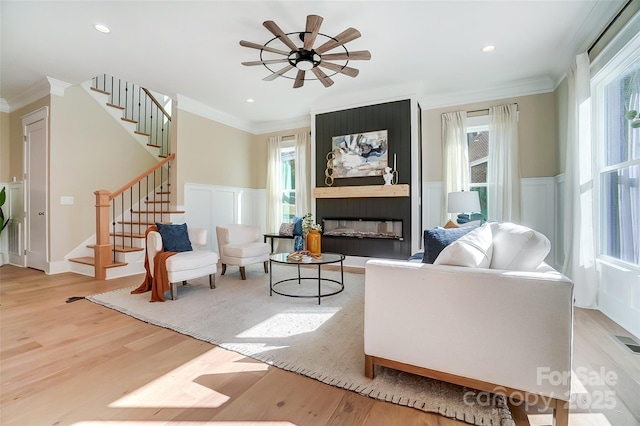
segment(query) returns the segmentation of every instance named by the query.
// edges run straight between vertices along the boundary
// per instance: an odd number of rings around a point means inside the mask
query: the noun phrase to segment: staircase
[[[147,89],[104,75],[94,78],[91,85],[83,85],[92,95],[117,120],[151,153],[160,160],[156,165],[115,191],[99,190],[94,193],[96,197],[96,233],[82,249],[83,254],[68,259],[73,272],[93,276],[97,279],[108,279],[136,274],[144,273],[145,239],[145,229],[157,222],[167,223],[184,222],[184,211],[175,208],[171,196],[171,167],[176,155],[170,152],[170,126],[171,118],[166,111],[167,103],[160,103],[156,96]]]

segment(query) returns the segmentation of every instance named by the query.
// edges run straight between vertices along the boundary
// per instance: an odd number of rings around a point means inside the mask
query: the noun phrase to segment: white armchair
[[[215,288],[215,274],[217,270],[218,255],[214,251],[208,250],[198,250],[197,248],[206,245],[206,240],[207,230],[200,228],[188,228],[189,239],[194,249],[193,251],[180,252],[168,258],[166,262],[167,273],[171,291],[171,300],[177,299],[177,283],[181,281],[185,285],[187,280],[202,277],[208,275],[211,290]],[[147,237],[147,253],[150,272],[153,277],[154,271],[154,260],[157,253],[163,250],[163,245],[160,233],[156,231],[149,231]]]
[[[221,275],[225,274],[227,265],[239,266],[241,278],[245,281],[246,277],[245,266],[251,264],[262,262],[264,263],[264,271],[268,274],[268,262],[270,251],[270,247],[267,243],[260,241],[260,229],[256,226],[237,224],[232,224],[224,226],[217,226],[216,229],[218,245],[222,267]]]

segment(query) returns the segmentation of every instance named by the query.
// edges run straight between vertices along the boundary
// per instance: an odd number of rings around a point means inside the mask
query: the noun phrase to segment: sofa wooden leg
[[[177,283],[170,283],[171,297],[172,300],[176,300],[177,298]]]
[[[222,263],[222,268],[221,275],[224,275],[226,271],[226,264]]]
[[[268,273],[269,272],[268,265],[268,261],[264,261],[264,269],[265,273]]]
[[[215,283],[215,276],[214,274],[210,274],[209,277],[210,288],[213,289],[215,289],[216,288]]]
[[[553,411],[553,426],[568,426],[569,422],[568,421],[569,413],[568,402],[560,400],[556,400],[556,405]]]
[[[374,378],[374,366],[373,357],[365,354],[365,376],[372,379]]]
[[[242,280],[246,280],[246,276],[245,267],[243,266],[241,267],[240,268],[240,273]]]

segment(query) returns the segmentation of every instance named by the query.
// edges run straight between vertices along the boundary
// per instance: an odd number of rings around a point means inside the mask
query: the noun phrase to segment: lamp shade
[[[448,193],[447,208],[447,213],[460,213],[467,212],[472,213],[481,211],[480,205],[479,194],[477,191],[463,191],[459,192],[454,192]]]

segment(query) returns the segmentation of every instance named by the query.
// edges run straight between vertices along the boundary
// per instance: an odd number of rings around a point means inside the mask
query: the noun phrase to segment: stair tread
[[[150,204],[157,204],[159,203],[166,204],[171,202],[168,200],[154,200],[148,201],[150,200],[145,200],[145,203]]]
[[[170,214],[184,214],[185,212],[186,211],[171,210],[155,211],[151,210],[147,210],[143,211],[139,210],[137,211],[131,211],[131,213],[136,214],[147,214],[151,215]]]
[[[139,123],[135,120],[124,117],[122,117],[121,120],[136,124]]]
[[[157,148],[161,148],[161,146],[159,145],[152,144],[148,143],[147,146]]]
[[[131,252],[142,251],[145,249],[142,247],[134,247],[126,246],[122,247],[118,246],[114,249],[117,252],[125,252],[123,253]],[[86,247],[91,249],[95,248],[95,245],[87,245]]]
[[[131,247],[127,246],[121,247],[117,246],[114,250],[114,251],[122,253],[136,252],[140,251],[144,251],[144,248],[140,247]]]
[[[128,233],[117,232],[115,233],[110,233],[110,236],[120,237],[131,238],[144,238],[145,236],[144,234]]]
[[[84,264],[92,266],[95,266],[95,258],[90,256],[86,256],[84,257],[70,258],[69,261],[76,263]],[[109,264],[105,265],[106,268],[111,268],[113,267],[124,266],[128,264],[125,262],[116,262]]]
[[[92,90],[103,94],[110,95],[111,93],[107,91],[92,87],[89,88]]]
[[[147,133],[140,131],[136,130],[135,132],[134,130],[134,133],[145,136],[152,136],[148,133]]]
[[[123,107],[119,105],[111,103],[107,103],[106,105],[110,107],[115,108],[121,110],[125,110],[125,107]]]
[[[119,224],[134,225],[140,225],[147,226],[154,225],[157,221],[150,222],[144,221],[137,222],[129,221],[118,221]],[[166,224],[172,224],[172,222],[168,221],[159,221],[159,223]]]

